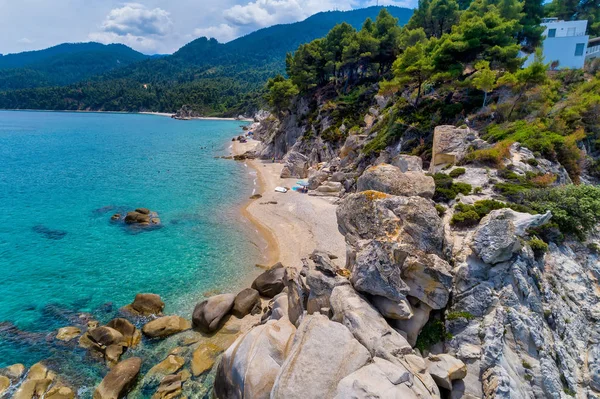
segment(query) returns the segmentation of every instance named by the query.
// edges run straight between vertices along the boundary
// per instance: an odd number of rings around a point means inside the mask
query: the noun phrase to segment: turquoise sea
[[[153,292],[161,295],[167,306],[166,313],[178,313],[190,318],[193,307],[207,291],[234,290],[256,271],[255,264],[260,261],[260,243],[239,213],[239,208],[253,192],[252,180],[243,164],[214,157],[227,154],[231,138],[240,132],[240,121],[177,121],[161,116],[92,113],[0,112],[0,367],[19,362],[28,366],[42,359],[66,357],[71,349],[58,347],[51,342],[51,332],[76,322],[80,312],[88,312],[102,322],[112,318],[120,306],[130,303],[137,292]],[[111,215],[144,206],[158,212],[163,226],[152,230],[136,230],[110,222]]]

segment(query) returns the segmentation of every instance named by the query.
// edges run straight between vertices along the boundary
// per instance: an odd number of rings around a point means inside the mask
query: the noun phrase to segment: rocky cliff
[[[274,371],[270,397],[294,397],[292,392],[305,392],[309,381],[325,391],[307,393],[301,397],[538,398],[600,398],[598,305],[600,299],[598,237],[592,234],[585,243],[570,236],[545,246],[536,238],[539,230],[553,225],[553,214],[529,212],[502,200],[517,179],[548,179],[541,188],[572,184],[568,173],[560,164],[540,157],[518,143],[511,145],[495,168],[467,161],[473,151],[493,148],[469,127],[440,126],[436,128],[429,160],[401,153],[404,138],[394,141],[375,156],[364,150],[375,137],[371,132],[373,125],[385,118],[385,110],[374,102],[361,123],[361,128],[349,134],[342,145],[323,141],[328,116],[324,106],[317,115],[322,133],[306,134],[315,126],[298,123],[308,111],[305,104],[280,121],[273,117],[255,127],[264,143],[258,155],[283,159],[286,175],[309,179],[310,187],[317,195],[321,187],[340,182],[338,217],[339,230],[347,237],[347,265],[332,265],[330,260],[306,261],[301,273],[289,272],[287,283],[287,317],[296,330],[290,327],[283,358]],[[464,214],[469,207],[477,210],[482,203],[492,207],[467,224]],[[356,364],[335,361],[345,350]],[[451,176],[447,187],[439,183],[439,176]],[[223,375],[239,375],[239,369],[221,370]],[[327,336],[346,337],[323,344]],[[430,166],[427,175],[423,170],[423,161]]]

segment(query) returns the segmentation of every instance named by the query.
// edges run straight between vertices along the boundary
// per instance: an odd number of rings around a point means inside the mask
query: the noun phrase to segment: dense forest
[[[104,45],[97,43],[77,43],[75,44],[64,44],[43,50],[0,56],[0,90],[11,90],[72,84],[79,81],[150,58],[150,57],[121,44]]]
[[[366,18],[376,16],[381,6],[345,12],[328,12],[316,14],[304,21],[287,25],[279,25],[263,29],[225,44],[218,43],[215,39],[200,38],[188,44],[171,56],[147,60],[116,69],[72,85],[44,87],[39,76],[30,73],[20,81],[27,81],[29,89],[0,91],[0,108],[11,109],[90,110],[175,112],[184,105],[191,105],[196,112],[206,115],[234,115],[255,111],[259,106],[261,99],[260,91],[267,79],[285,71],[285,54],[295,49],[301,44],[323,36],[336,24],[344,21],[358,28]],[[412,10],[390,6],[389,11],[403,25],[412,16]],[[16,80],[6,79],[4,84],[0,74],[0,90]]]

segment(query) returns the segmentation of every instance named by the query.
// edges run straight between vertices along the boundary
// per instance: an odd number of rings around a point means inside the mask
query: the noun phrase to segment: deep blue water
[[[239,206],[252,194],[252,182],[242,164],[214,158],[227,153],[231,137],[239,133],[240,122],[218,121],[178,121],[151,115],[95,114],[31,112],[0,112],[0,321],[10,322],[26,333],[27,339],[15,339],[15,330],[7,331],[7,324],[0,328],[0,367],[18,362],[28,365],[52,355],[56,351],[40,344],[43,336],[56,329],[70,324],[78,312],[89,312],[99,319],[111,317],[118,308],[131,302],[137,292],[152,292],[162,295],[169,313],[179,313],[189,318],[194,305],[206,291],[231,289],[253,272],[260,254],[239,214]],[[163,227],[150,231],[135,231],[109,221],[113,213],[145,206],[159,213]]]

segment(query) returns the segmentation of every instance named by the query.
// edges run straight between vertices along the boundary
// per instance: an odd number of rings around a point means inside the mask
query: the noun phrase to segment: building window
[[[556,36],[556,29],[549,29],[548,33],[548,37],[552,38]]]
[[[570,28],[568,28],[567,36],[575,36],[576,34],[576,28],[574,27]]]
[[[576,46],[575,52],[575,56],[582,56],[584,53],[585,47],[585,43],[577,43]]]

